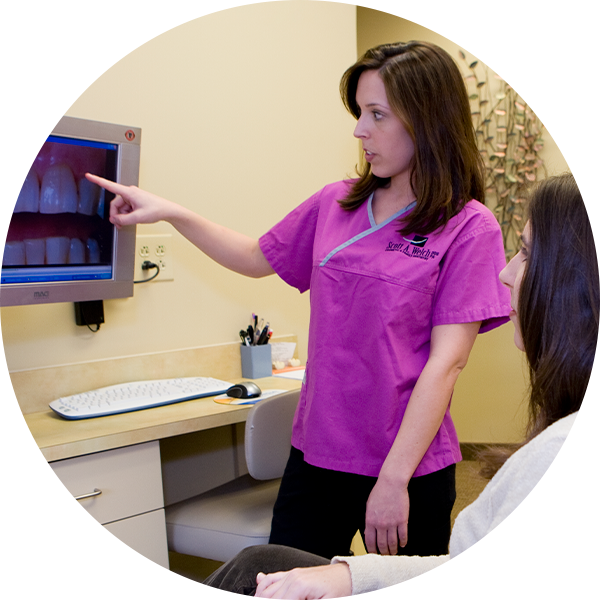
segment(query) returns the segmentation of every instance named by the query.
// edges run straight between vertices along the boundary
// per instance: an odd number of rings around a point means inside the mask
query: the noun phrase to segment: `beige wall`
[[[353,123],[340,104],[337,88],[341,72],[356,59],[357,35],[359,52],[378,43],[400,39],[430,38],[454,53],[456,47],[446,39],[395,16],[343,4],[323,2],[274,2],[232,9],[197,19],[153,39],[118,62],[76,100],[67,115],[134,125],[143,128],[140,186],[181,203],[222,224],[258,236],[323,184],[350,175],[358,155],[352,133]],[[305,360],[308,324],[308,294],[300,295],[276,277],[255,281],[230,273],[205,258],[167,224],[140,226],[138,233],[173,233],[174,281],[136,286],[134,298],[104,302],[106,321],[97,335],[75,325],[72,304],[2,308],[1,323],[8,367],[13,371],[232,342],[252,311],[268,317],[276,334],[298,334],[300,359]],[[524,394],[521,357],[512,344],[512,331],[507,326],[481,337],[454,394],[453,411],[461,441],[512,441],[519,438],[521,413],[518,406]]]
[[[337,88],[342,71],[356,59],[356,12],[354,6],[321,2],[271,2],[232,9],[197,19],[157,37],[122,59],[83,92],[66,114],[142,127],[142,154],[140,186],[185,205],[215,221],[257,237],[321,186],[350,174],[357,158],[352,119],[343,108]],[[11,371],[238,341],[237,333],[254,311],[269,320],[275,334],[297,333],[301,360],[305,360],[308,323],[308,294],[301,295],[274,276],[257,282],[229,272],[208,260],[167,224],[138,227],[138,233],[173,233],[174,280],[136,286],[134,298],[105,301],[105,323],[97,334],[75,324],[72,304],[2,308],[2,330],[8,366]]]
[[[521,439],[526,411],[525,403],[527,384],[526,369],[522,354],[513,344],[513,325],[509,324],[478,337],[467,367],[460,377],[455,389],[452,406],[452,412],[459,437],[462,442],[513,442]],[[438,44],[458,59],[459,48],[473,61],[476,57],[469,55],[468,48],[461,48],[451,41],[426,28],[404,19],[382,12],[360,7],[357,11],[358,54],[377,44],[397,41],[424,40]],[[550,175],[567,170],[567,163],[548,133],[544,135],[545,145],[543,157]]]

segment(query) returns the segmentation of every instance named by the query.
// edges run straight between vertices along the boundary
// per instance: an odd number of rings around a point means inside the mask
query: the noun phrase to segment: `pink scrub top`
[[[429,357],[432,326],[482,321],[481,333],[507,322],[510,309],[510,294],[497,277],[506,264],[501,231],[492,213],[481,202],[471,201],[443,228],[425,236],[410,234],[406,238],[398,233],[398,217],[412,209],[413,204],[377,225],[372,214],[372,197],[355,211],[345,211],[337,202],[346,196],[353,181],[343,181],[326,186],[286,216],[259,240],[261,250],[278,276],[301,292],[310,289],[311,307],[306,375],[293,425],[292,445],[304,453],[305,462],[322,468],[377,477],[396,436],[413,389]],[[438,432],[413,475],[417,476],[431,473],[461,460],[459,444],[448,408]]]

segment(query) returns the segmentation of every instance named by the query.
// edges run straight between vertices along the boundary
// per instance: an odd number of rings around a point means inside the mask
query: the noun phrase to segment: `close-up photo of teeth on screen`
[[[85,179],[85,172],[96,173],[104,177],[114,177],[117,147],[103,144],[49,136],[37,154],[21,188],[8,227],[2,260],[2,267],[42,267],[46,265],[60,271],[60,264],[98,265],[98,275],[103,271],[102,264],[107,265],[106,254],[111,254],[112,226],[108,219],[108,207],[103,189]],[[11,278],[17,282],[21,277],[35,277],[21,274],[17,268]]]
[[[163,5],[133,0],[32,2],[3,9],[3,194],[0,210],[1,443],[4,460],[4,597],[91,598],[234,598],[238,595],[298,600],[371,594],[376,598],[589,598],[597,568],[593,429],[600,418],[595,356],[600,304],[596,245],[600,223],[592,145],[597,86],[595,24],[589,2],[476,3],[366,1],[360,5],[318,0],[226,1],[183,0]]]

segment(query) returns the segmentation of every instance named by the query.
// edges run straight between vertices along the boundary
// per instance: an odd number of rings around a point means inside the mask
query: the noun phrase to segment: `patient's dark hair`
[[[598,265],[592,231],[583,200],[574,178],[570,173],[546,179],[537,186],[532,193],[528,208],[531,231],[526,264],[518,299],[518,320],[530,374],[529,415],[525,444],[550,425],[580,408],[590,377],[597,343],[600,299]],[[488,455],[482,474],[492,476],[509,456],[508,452],[502,457]]]

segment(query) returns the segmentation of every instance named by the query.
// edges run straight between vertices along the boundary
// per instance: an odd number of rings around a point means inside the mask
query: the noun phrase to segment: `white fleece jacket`
[[[350,566],[353,595],[369,592],[405,581],[432,569],[464,551],[481,539],[507,517],[531,491],[540,480],[556,456],[569,432],[577,414],[573,413],[553,424],[509,458],[503,466],[490,481],[475,502],[463,510],[456,519],[450,539],[449,555],[424,557],[410,556],[382,556],[373,554],[351,557],[334,557],[332,563],[345,562]]]

